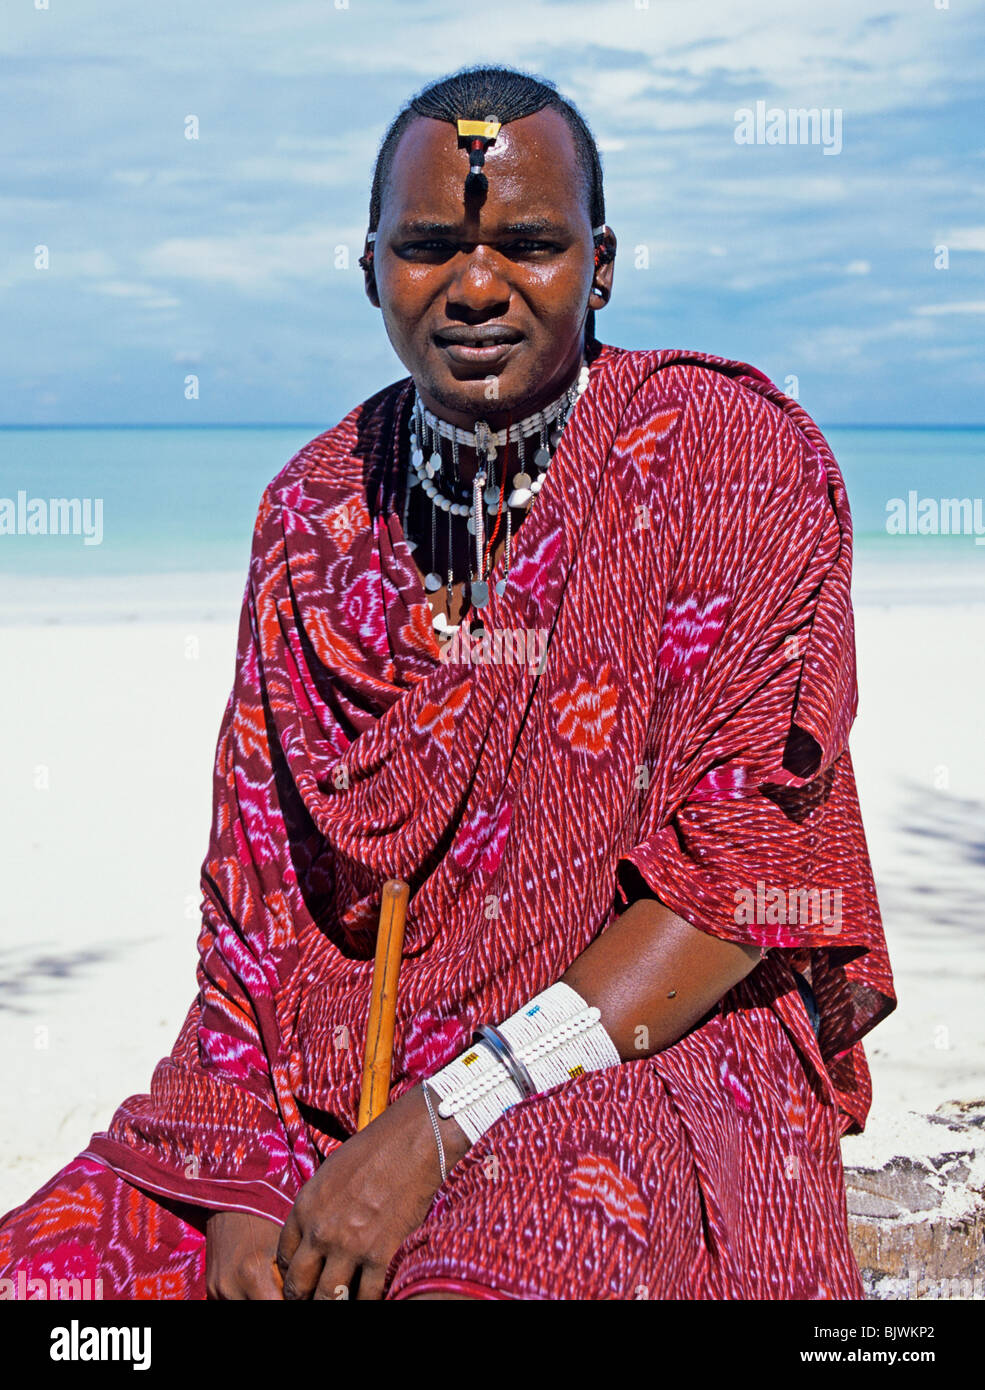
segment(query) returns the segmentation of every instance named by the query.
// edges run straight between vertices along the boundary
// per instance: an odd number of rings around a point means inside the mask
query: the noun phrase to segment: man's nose
[[[498,255],[488,247],[476,246],[469,252],[460,252],[454,259],[454,273],[447,290],[449,304],[474,313],[482,313],[508,304],[511,291],[508,281],[503,276]]]

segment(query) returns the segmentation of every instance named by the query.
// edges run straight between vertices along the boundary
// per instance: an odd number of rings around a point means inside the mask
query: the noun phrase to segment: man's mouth
[[[491,362],[504,355],[524,337],[518,330],[504,325],[477,325],[473,326],[457,325],[434,332],[433,338],[437,346],[446,351],[449,357],[460,362]]]

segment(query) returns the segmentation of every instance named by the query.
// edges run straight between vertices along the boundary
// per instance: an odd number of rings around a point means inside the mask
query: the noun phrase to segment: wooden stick
[[[366,1041],[363,1077],[357,1128],[361,1130],[386,1109],[389,1095],[398,982],[410,886],[400,878],[388,879],[383,886]]]

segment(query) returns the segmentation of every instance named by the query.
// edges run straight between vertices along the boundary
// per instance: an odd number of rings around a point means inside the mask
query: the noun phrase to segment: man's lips
[[[510,326],[486,324],[472,326],[460,325],[450,326],[443,330],[435,331],[434,336],[440,345],[451,344],[465,346],[484,346],[519,342],[523,335],[520,331]]]
[[[471,327],[457,326],[437,331],[433,335],[434,342],[454,360],[462,363],[475,362],[491,362],[506,354],[524,337],[518,330],[500,326],[484,325]]]

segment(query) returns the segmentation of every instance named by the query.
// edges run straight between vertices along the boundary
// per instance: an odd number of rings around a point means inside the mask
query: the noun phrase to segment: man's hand
[[[351,1286],[358,1277],[357,1299],[381,1299],[387,1267],[403,1240],[423,1223],[441,1181],[436,1141],[420,1085],[401,1097],[380,1116],[333,1151],[300,1192],[281,1232],[277,1253],[285,1300],[349,1298]],[[439,1121],[449,1169],[468,1150],[469,1142],[454,1120]]]
[[[206,1223],[206,1285],[208,1299],[229,1300],[281,1301],[283,1297],[280,1275],[276,1263],[277,1243],[282,1228],[277,1222],[246,1213],[220,1211],[212,1214]]]

